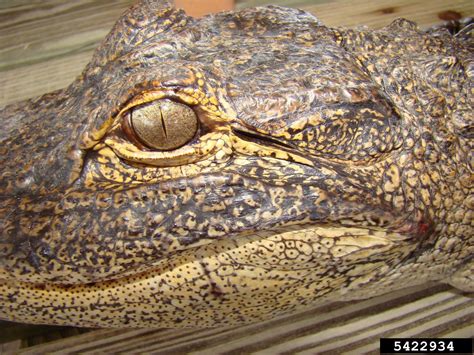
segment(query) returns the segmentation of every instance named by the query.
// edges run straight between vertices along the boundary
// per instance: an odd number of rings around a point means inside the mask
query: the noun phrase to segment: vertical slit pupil
[[[193,109],[186,105],[167,99],[158,100],[142,105],[134,107],[130,114],[130,122],[137,139],[143,144],[148,147],[155,150],[171,150],[179,148],[189,142],[196,134],[198,127],[198,119]]]
[[[164,133],[165,137],[167,137],[166,124],[166,123],[163,116],[163,112],[160,107],[159,112],[160,110],[160,116],[161,120]]]

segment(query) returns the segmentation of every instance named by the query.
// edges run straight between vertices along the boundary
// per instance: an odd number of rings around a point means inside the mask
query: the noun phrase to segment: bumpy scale
[[[2,109],[0,193],[0,318],[22,322],[109,327],[137,326],[156,327],[211,326],[252,322],[324,302],[363,298],[431,280],[448,282],[466,291],[474,291],[473,268],[473,78],[472,32],[467,28],[454,36],[439,29],[426,34],[409,21],[399,20],[379,31],[328,28],[304,11],[274,7],[256,8],[193,19],[162,1],[141,1],[124,14],[99,48],[81,76],[66,89]]]

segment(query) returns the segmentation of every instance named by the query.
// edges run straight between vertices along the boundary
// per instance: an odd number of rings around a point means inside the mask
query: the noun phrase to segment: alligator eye
[[[187,143],[195,136],[198,126],[198,119],[193,109],[187,106],[168,99],[164,99],[154,101],[150,103],[134,107],[130,110],[129,117],[131,126],[134,134],[139,141],[144,145],[152,149],[161,150],[172,150],[180,147]]]

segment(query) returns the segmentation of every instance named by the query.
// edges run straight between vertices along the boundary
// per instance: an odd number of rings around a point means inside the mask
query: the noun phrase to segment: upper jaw
[[[244,235],[257,237],[261,232],[276,233],[294,225],[313,226],[321,229],[339,227],[393,232],[403,239],[415,239],[417,222],[403,214],[398,215],[383,205],[371,190],[355,183],[354,176],[350,180],[333,166],[320,164],[317,168],[272,158],[251,157],[238,155],[213,172],[149,183],[95,190],[93,186],[81,186],[79,181],[66,191],[50,195],[48,200],[36,199],[44,209],[23,205],[14,212],[15,220],[4,220],[2,236],[3,252],[2,262],[4,278],[13,278],[29,282],[84,283],[117,278],[148,269],[158,262],[184,250]],[[83,172],[93,171],[94,162],[90,160]],[[33,230],[20,225],[26,219]]]

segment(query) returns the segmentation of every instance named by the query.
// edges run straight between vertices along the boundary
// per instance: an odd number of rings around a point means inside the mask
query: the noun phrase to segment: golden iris
[[[134,107],[130,113],[130,121],[137,138],[147,147],[158,150],[171,150],[179,148],[189,142],[195,135],[198,128],[198,119],[196,113],[189,106],[167,99],[152,101],[150,103]]]

